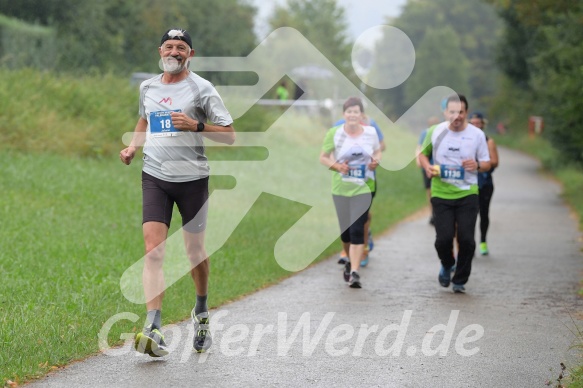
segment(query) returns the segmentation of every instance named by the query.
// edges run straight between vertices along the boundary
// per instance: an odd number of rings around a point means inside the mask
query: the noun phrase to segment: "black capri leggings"
[[[341,232],[341,238],[342,242],[357,245],[364,244],[364,226],[367,220],[372,198],[372,194],[363,194],[352,197],[333,195],[334,202]]]
[[[490,203],[493,195],[494,187],[493,185],[485,185],[479,189],[480,223],[480,242],[486,242],[487,234],[489,226],[489,213]]]

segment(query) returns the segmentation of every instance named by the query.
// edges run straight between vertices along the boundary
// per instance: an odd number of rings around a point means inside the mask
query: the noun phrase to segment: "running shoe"
[[[210,331],[210,318],[208,312],[203,312],[195,315],[193,308],[191,315],[194,327],[194,333],[193,346],[196,352],[202,353],[209,349],[212,343],[212,339]]]
[[[373,251],[374,247],[374,243],[372,235],[372,232],[369,228],[368,235],[368,248],[369,252]]]
[[[147,354],[152,357],[161,357],[166,355],[169,353],[165,346],[167,346],[164,341],[164,337],[161,333],[157,328],[152,328],[152,325],[147,326],[149,327],[144,328],[142,332],[137,334],[135,339],[134,346],[136,351],[143,354]]]
[[[370,255],[366,254],[365,259],[361,260],[360,266],[363,267],[367,266],[369,260],[369,256]]]
[[[345,282],[347,282],[349,281],[350,275],[351,265],[349,261],[348,261],[345,265],[343,273],[343,277]]]
[[[344,256],[340,256],[338,262],[338,264],[343,264],[343,265],[347,263],[348,261],[349,263],[349,258]]]
[[[488,255],[489,253],[488,247],[486,242],[482,242],[479,247],[481,255]]]
[[[439,273],[438,278],[440,285],[444,287],[448,287],[450,285],[451,279],[451,273],[454,268],[453,265],[451,268],[447,269],[446,268],[442,266]]]
[[[452,289],[454,293],[465,293],[465,289],[464,285],[454,283],[452,286]]]
[[[359,274],[355,271],[354,271],[350,274],[349,283],[349,287],[352,288],[362,288]]]

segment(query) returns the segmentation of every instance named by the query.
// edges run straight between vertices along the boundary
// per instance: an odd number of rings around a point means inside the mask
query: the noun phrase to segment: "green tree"
[[[47,26],[55,22],[59,22],[71,7],[78,2],[74,0],[21,0],[17,1],[9,0],[0,0],[0,13],[10,17],[16,18],[31,23],[35,23]]]
[[[387,24],[397,27],[407,34],[415,47],[419,56],[420,46],[430,32],[449,27],[454,31],[459,40],[459,48],[468,62],[468,76],[469,88],[465,93],[474,100],[478,100],[473,106],[484,104],[496,93],[498,72],[495,60],[495,51],[498,39],[502,32],[502,23],[493,6],[480,0],[418,0],[407,2],[400,16],[391,20],[387,20]],[[387,91],[381,90],[376,92],[376,99],[383,102],[386,107],[398,115],[408,108],[404,101],[407,80],[402,86]],[[389,38],[383,38],[379,44],[383,47],[382,41]],[[452,86],[441,83],[445,86]]]
[[[569,14],[581,6],[574,6],[572,0],[485,0],[485,2],[493,4],[504,23],[504,28],[496,49],[496,57],[498,66],[509,79],[513,82],[515,87],[527,90],[531,89],[532,69],[532,58],[536,56],[542,48],[541,44],[544,39],[541,34],[542,27],[546,28],[556,24],[558,15]]]
[[[499,68],[518,86],[523,89],[528,89],[528,85],[530,78],[530,70],[528,60],[533,54],[533,41],[535,33],[535,28],[521,24],[518,20],[518,16],[515,9],[510,8],[500,11],[501,17],[506,21],[507,25],[496,51],[496,57]]]
[[[89,28],[94,28],[96,33],[86,50],[90,50],[102,69],[111,66],[125,70],[137,70],[158,71],[156,50],[162,33],[170,27],[181,27],[187,29],[193,38],[193,44],[198,56],[245,56],[255,47],[256,41],[253,31],[254,8],[238,0],[224,0],[220,2],[209,0],[197,0],[195,4],[190,0],[175,0],[171,2],[160,0],[137,1],[133,3],[116,0],[103,0],[99,2],[89,2],[79,3],[75,18],[68,23],[63,33],[81,34]],[[202,10],[213,15],[213,19],[198,16],[197,10]],[[79,41],[73,41],[68,43],[75,46]]]
[[[348,26],[345,16],[345,10],[337,4],[337,0],[288,0],[286,4],[275,8],[273,16],[269,20],[270,27],[274,30],[281,27],[293,27],[303,34],[307,39],[341,71],[348,73],[352,71],[351,60],[352,43],[349,39],[347,33]]]
[[[89,68],[99,72],[114,72],[124,74],[133,71],[159,72],[157,49],[161,35],[168,28],[178,26],[189,30],[198,56],[246,56],[256,45],[256,38],[253,31],[253,22],[256,11],[246,0],[223,0],[219,2],[208,0],[110,0],[90,1],[58,0],[25,0],[14,2],[0,0],[0,11],[8,16],[48,25],[56,30],[59,45],[57,62],[60,71],[78,71],[87,72]]]
[[[469,61],[461,50],[459,37],[450,25],[439,28],[429,28],[416,50],[416,64],[413,72],[405,84],[405,102],[407,106],[411,106],[431,88],[437,86],[446,86],[462,94],[466,94],[470,91],[469,78]]]
[[[565,159],[583,165],[583,133],[582,129],[583,113],[579,105],[583,98],[583,48],[580,43],[583,39],[583,3],[564,0],[553,1],[549,0],[489,0],[496,6],[506,25],[503,39],[500,43],[499,52],[507,55],[500,55],[498,59],[504,72],[510,83],[507,89],[522,89],[533,107],[531,111],[519,113],[521,122],[526,122],[527,116],[533,114],[543,115],[545,122],[544,134],[560,152]],[[512,95],[512,90],[503,90],[504,95]]]

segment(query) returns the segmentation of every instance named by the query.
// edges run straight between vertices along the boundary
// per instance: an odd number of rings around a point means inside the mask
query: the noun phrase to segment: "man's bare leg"
[[[143,274],[143,283],[146,300],[146,306],[148,311],[161,309],[165,286],[163,271],[163,265],[165,250],[165,243],[168,231],[166,224],[158,222],[147,222],[143,224],[143,230],[146,254],[145,258]]]

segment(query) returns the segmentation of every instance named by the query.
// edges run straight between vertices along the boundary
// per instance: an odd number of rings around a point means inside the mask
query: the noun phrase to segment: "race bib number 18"
[[[179,112],[182,110],[175,110],[171,111],[156,111],[150,113],[150,131],[153,137],[161,137],[176,136],[183,132],[175,128],[172,122],[171,113],[174,112]]]

